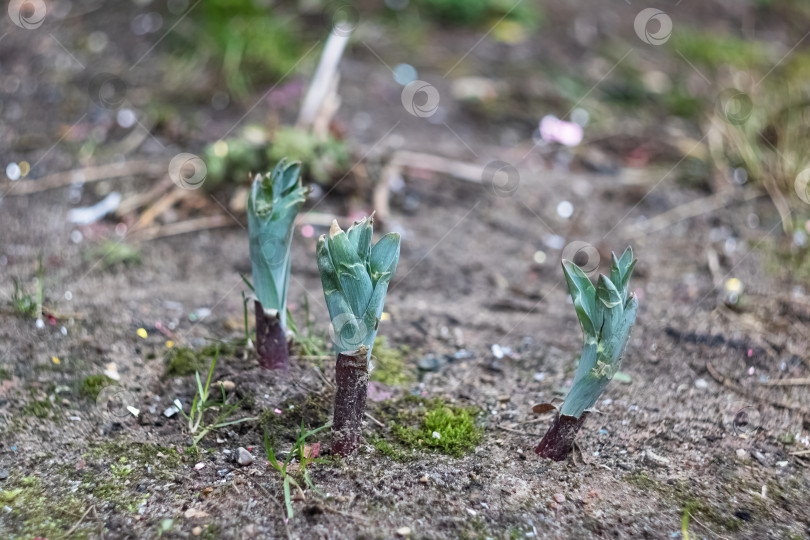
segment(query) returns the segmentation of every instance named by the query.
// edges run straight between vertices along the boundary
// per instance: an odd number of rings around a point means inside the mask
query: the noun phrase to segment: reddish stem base
[[[290,366],[289,353],[286,334],[280,323],[279,316],[270,316],[265,313],[260,302],[255,300],[256,330],[256,347],[259,358],[259,363],[263,368],[273,370],[287,370]]]
[[[571,416],[558,414],[555,419],[551,427],[546,433],[534,452],[544,458],[549,458],[556,461],[562,461],[571,453],[576,433],[577,433],[583,424],[588,413],[584,413],[578,418]]]
[[[343,352],[338,355],[336,366],[336,394],[335,399],[334,422],[332,432],[332,453],[345,457],[353,453],[360,444],[363,418],[365,413],[369,376],[366,347],[361,347],[359,351]]]

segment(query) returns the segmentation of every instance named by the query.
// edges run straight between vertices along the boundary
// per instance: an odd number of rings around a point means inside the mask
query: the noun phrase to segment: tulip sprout
[[[583,331],[584,342],[572,389],[566,397],[551,427],[536,448],[536,454],[559,461],[565,458],[572,450],[575,435],[582,425],[589,409],[594,405],[604,389],[619,369],[637,311],[638,302],[632,292],[628,293],[628,285],[636,261],[633,257],[632,249],[628,247],[619,259],[613,253],[609,276],[600,275],[595,287],[585,273],[574,263],[563,259],[563,269],[576,312]],[[541,405],[534,408],[538,412],[552,409],[551,405]]]
[[[373,220],[372,216],[355,222],[345,233],[334,220],[329,233],[320,237],[317,247],[317,260],[327,306],[331,318],[337,352],[336,375],[336,391],[332,446],[332,452],[346,457],[359,446],[362,423],[364,417],[372,349],[383,310],[388,285],[397,267],[400,249],[400,234],[394,233],[385,234],[372,248]]]
[[[287,369],[289,365],[289,353],[286,334],[286,303],[291,263],[290,250],[294,221],[309,193],[309,188],[302,187],[300,176],[301,163],[282,159],[272,171],[263,177],[257,175],[253,182],[247,206],[248,223],[254,290],[256,297],[255,305],[256,319],[256,345],[260,365],[268,369]]]

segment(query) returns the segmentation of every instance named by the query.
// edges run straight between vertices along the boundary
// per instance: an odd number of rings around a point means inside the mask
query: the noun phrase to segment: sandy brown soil
[[[807,350],[810,303],[804,279],[773,263],[772,251],[783,245],[778,216],[766,197],[740,202],[650,233],[638,232],[645,220],[707,194],[677,185],[669,168],[624,169],[615,177],[554,170],[527,145],[501,144],[466,122],[464,110],[453,110],[448,120],[463,142],[442,125],[429,124],[402,111],[394,83],[364,100],[369,74],[387,78],[384,66],[359,61],[347,63],[340,117],[348,127],[359,112],[376,119],[367,133],[348,132],[360,155],[400,147],[437,152],[481,163],[494,158],[520,164],[518,191],[504,198],[489,194],[481,185],[423,174],[406,178],[407,203],[395,197],[391,222],[383,226],[403,233],[402,257],[385,306],[391,317],[380,329],[392,346],[411,346],[410,368],[423,357],[473,353],[420,376],[419,382],[394,389],[394,399],[411,394],[479,407],[484,439],[474,451],[460,458],[418,452],[405,461],[383,457],[370,445],[349,460],[313,466],[311,479],[327,495],[294,502],[295,518],[285,523],[279,476],[261,459],[264,422],[248,422],[207,436],[194,456],[181,418],[161,415],[174,398],[191,401],[194,377],[163,377],[166,338],[156,327],[176,322],[172,340],[200,348],[207,338],[238,340],[242,323],[241,274],[250,271],[246,233],[240,225],[141,244],[142,265],[103,270],[87,255],[97,238],[116,238],[113,221],[82,228],[67,225],[68,189],[1,199],[0,292],[10,296],[13,276],[31,285],[40,253],[44,260],[46,305],[73,318],[41,329],[5,310],[0,319],[0,473],[0,538],[60,537],[129,538],[157,536],[163,519],[174,520],[166,538],[191,538],[197,525],[207,538],[393,538],[407,526],[413,538],[667,538],[680,536],[685,513],[692,538],[804,538],[810,535],[808,444],[810,400],[806,386],[768,386],[762,382],[808,377]],[[552,418],[532,415],[531,405],[565,395],[573,375],[581,336],[559,267],[561,247],[576,240],[596,246],[604,271],[611,252],[632,244],[639,261],[633,283],[642,304],[623,367],[630,382],[612,382],[578,436],[579,450],[566,462],[540,461],[532,452]],[[220,360],[214,378],[233,381],[244,404],[236,416],[258,416],[283,406],[284,420],[270,425],[283,452],[290,450],[292,428],[303,418],[311,428],[327,421],[332,390],[309,361],[297,357],[287,378],[261,371],[252,355],[228,354]],[[314,257],[314,240],[295,232],[290,297],[296,317],[308,297],[319,333],[328,323]],[[113,416],[80,394],[80,381],[103,370],[114,362],[140,416]],[[125,178],[86,188],[82,204],[91,204],[116,186],[133,193],[154,181]],[[76,167],[70,148],[58,147],[52,154],[34,153],[53,171]],[[369,441],[389,434],[384,402],[369,405],[385,426],[369,421],[364,432]],[[723,303],[723,283],[737,277],[746,290],[734,308]],[[161,149],[148,141],[130,157],[170,156],[177,146]],[[316,210],[343,216],[348,204],[331,195]],[[231,458],[239,446],[249,448],[257,461],[239,468]],[[32,121],[47,125],[30,96],[19,102],[32,110]],[[574,215],[564,220],[555,210],[563,199],[573,203]],[[188,315],[203,307],[212,311],[203,321],[191,322]],[[63,121],[72,124],[80,115],[66,105]],[[335,377],[331,361],[323,362],[325,381]],[[17,55],[25,56],[20,41],[9,36]],[[709,253],[719,254],[717,269],[707,263]],[[496,359],[493,345],[513,352]],[[84,233],[80,244],[70,240],[75,229]],[[541,265],[533,259],[539,250],[547,257]],[[33,76],[19,63],[20,78]]]

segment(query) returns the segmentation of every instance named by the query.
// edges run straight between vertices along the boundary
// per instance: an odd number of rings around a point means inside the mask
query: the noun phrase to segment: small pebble
[[[441,435],[439,432],[435,431],[432,432],[432,437],[436,439],[441,439]]]
[[[231,391],[235,389],[235,384],[233,381],[225,380],[227,381],[222,381],[218,383],[223,389],[227,392]]]
[[[201,535],[203,530],[202,529],[200,526],[195,526],[192,530],[192,534],[195,536],[199,536]]]
[[[410,527],[404,526],[397,529],[396,532],[397,535],[403,537],[407,537],[411,535],[412,533]]]
[[[194,466],[195,470],[200,470],[205,467],[205,463],[203,462],[199,462]]]
[[[738,459],[744,460],[749,458],[749,452],[744,449],[740,448],[736,450],[736,455]]]
[[[699,389],[705,389],[708,387],[708,383],[705,379],[701,378],[695,381],[695,387]]]
[[[0,480],[4,480],[8,478],[9,476],[9,471],[4,469],[0,469]]]
[[[421,483],[426,484],[429,482],[429,478],[426,474],[425,476],[421,477],[419,481]],[[2,475],[2,472],[0,472],[0,475]]]
[[[237,455],[236,459],[237,463],[241,466],[247,466],[253,463],[254,459],[252,455],[243,447],[239,447],[237,450]]]
[[[554,493],[554,498],[556,502],[561,504],[565,502],[566,498],[564,494],[560,493]]]
[[[645,450],[645,456],[647,461],[654,465],[659,466],[665,466],[669,465],[670,461],[668,458],[656,454],[650,450]]]

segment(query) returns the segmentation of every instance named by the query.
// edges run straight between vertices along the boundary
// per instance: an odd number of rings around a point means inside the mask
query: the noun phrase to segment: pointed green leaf
[[[595,335],[601,325],[601,313],[597,308],[595,302],[595,289],[589,278],[585,274],[577,265],[570,261],[564,260],[562,261],[564,273],[568,286],[569,294],[571,295],[577,315],[584,332],[589,335]]]
[[[380,280],[389,282],[396,269],[400,253],[401,236],[397,233],[388,233],[379,240],[374,246],[371,251],[369,262],[369,267],[371,274],[372,281],[375,287]]]

